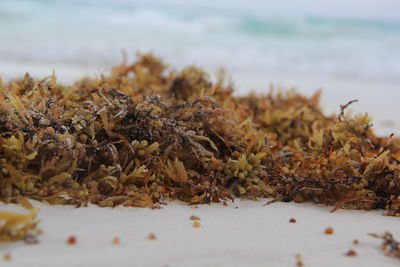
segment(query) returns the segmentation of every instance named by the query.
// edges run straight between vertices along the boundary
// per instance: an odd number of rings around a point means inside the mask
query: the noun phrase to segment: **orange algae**
[[[346,256],[353,257],[357,256],[357,252],[355,250],[351,249],[349,250],[345,253]]]
[[[77,238],[74,236],[70,236],[69,238],[68,236],[67,243],[70,245],[75,245],[77,242]]]
[[[119,245],[121,242],[119,237],[115,237],[112,239],[112,243],[115,245]]]
[[[324,232],[326,233],[324,234],[331,235],[335,232],[334,231],[332,227],[327,227]]]
[[[36,219],[38,211],[38,209],[32,207],[32,205],[25,199],[20,199],[19,201],[24,208],[28,209],[28,213],[24,214],[20,213],[5,211],[0,211],[0,242],[9,242],[23,240],[29,244],[33,244],[38,242],[35,236],[41,233],[37,228],[38,220]]]
[[[193,227],[197,228],[201,227],[201,226],[200,222],[196,220],[196,221],[193,222]]]
[[[150,233],[147,238],[149,240],[156,240],[157,238],[155,234],[154,233]]]

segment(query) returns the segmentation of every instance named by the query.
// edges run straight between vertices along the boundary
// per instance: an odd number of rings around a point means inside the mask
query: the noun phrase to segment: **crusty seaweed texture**
[[[10,203],[22,196],[55,204],[114,206],[157,207],[167,199],[179,199],[192,204],[217,202],[238,196],[250,198],[269,197],[282,201],[325,203],[340,208],[377,209],[385,207],[388,215],[395,216],[400,214],[399,142],[393,138],[379,138],[374,135],[368,115],[352,116],[345,113],[345,104],[338,116],[327,116],[319,108],[319,92],[309,98],[293,92],[263,95],[251,94],[240,97],[234,96],[232,85],[220,78],[213,83],[207,73],[195,66],[188,67],[179,72],[169,70],[158,58],[148,54],[138,56],[137,62],[131,65],[123,64],[112,69],[112,74],[95,79],[85,78],[71,86],[58,85],[54,75],[42,80],[34,80],[29,75],[8,84],[1,84],[0,105],[0,199]]]

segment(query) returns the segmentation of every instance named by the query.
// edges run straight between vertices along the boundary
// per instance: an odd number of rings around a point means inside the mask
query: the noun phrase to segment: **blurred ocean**
[[[103,66],[119,63],[121,59],[121,49],[125,49],[130,55],[137,51],[152,51],[164,57],[178,66],[190,63],[196,63],[211,67],[226,66],[234,71],[250,68],[257,71],[320,75],[368,77],[400,80],[400,1],[335,1],[334,5],[328,1],[258,1],[177,1],[55,0],[0,0],[0,61],[12,61],[50,63],[61,62],[68,64]]]
[[[11,77],[15,73],[34,72],[40,68],[49,74],[53,67],[59,70],[61,65],[71,71],[80,69],[101,72],[122,61],[121,50],[125,50],[132,61],[136,51],[146,52],[151,51],[160,56],[177,68],[190,64],[198,64],[211,71],[223,65],[240,83],[249,87],[265,85],[272,81],[284,81],[288,85],[305,85],[313,92],[320,86],[328,87],[326,103],[334,108],[352,98],[365,98],[363,109],[385,110],[377,115],[383,117],[400,110],[388,109],[390,105],[397,105],[394,97],[382,98],[383,92],[400,96],[400,0],[283,0],[277,1],[255,0],[240,1],[230,0],[149,0],[145,1],[113,0],[0,0],[0,77]],[[365,85],[361,86],[356,81],[363,81]],[[330,90],[331,85],[337,87],[334,91]],[[375,102],[379,107],[371,107]]]

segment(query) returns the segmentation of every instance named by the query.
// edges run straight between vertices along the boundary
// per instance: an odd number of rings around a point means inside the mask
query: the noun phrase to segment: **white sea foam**
[[[61,62],[65,64],[85,66],[103,66],[119,63],[121,48],[132,54],[138,50],[155,52],[178,66],[197,63],[211,69],[223,65],[234,71],[254,69],[254,71],[279,72],[300,75],[322,75],[338,77],[353,77],[396,80],[400,78],[400,19],[393,14],[400,11],[400,4],[390,0],[378,1],[334,1],[327,1],[323,4],[316,1],[284,1],[272,4],[264,1],[182,1],[175,0],[161,1],[92,1],[88,0],[24,1],[1,0],[0,5],[0,60],[11,62],[33,62],[47,64]]]

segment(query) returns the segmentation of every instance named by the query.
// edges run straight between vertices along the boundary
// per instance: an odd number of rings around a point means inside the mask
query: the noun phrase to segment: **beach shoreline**
[[[400,96],[400,2],[396,0],[283,0],[279,1],[183,0],[0,0],[0,88],[7,96],[2,97],[4,147],[0,178],[4,201],[16,201],[21,205],[0,202],[0,211],[36,214],[24,196],[43,201],[29,200],[38,209],[39,229],[43,230],[36,241],[36,232],[16,236],[25,240],[0,244],[0,266],[17,267],[132,267],[294,267],[352,267],[399,266],[399,259],[387,256],[381,247],[382,241],[367,235],[391,232],[396,240],[400,240],[399,213],[400,172],[397,165],[400,161],[400,107],[397,102]],[[210,80],[215,82],[219,67],[225,67],[226,83],[233,82],[234,97],[226,85],[214,91],[206,74],[195,68],[167,77],[159,75],[164,63],[171,63],[168,68],[178,72],[192,64],[213,75]],[[132,70],[122,67],[104,82],[101,78],[110,74],[114,65],[134,63],[136,53],[153,53],[163,64],[146,58]],[[294,97],[235,98],[249,93],[268,94],[271,89],[275,93],[295,90],[301,94]],[[56,76],[60,87],[52,80],[42,86],[32,85],[28,78],[14,86],[8,82],[25,77],[25,73],[38,80]],[[230,199],[234,196],[270,196],[277,199]],[[372,131],[367,117],[353,119],[353,115],[368,113],[373,122]],[[67,86],[86,77],[91,78],[71,90]],[[306,100],[321,89],[320,108],[316,97]],[[160,93],[167,101],[151,96],[146,92]],[[13,220],[3,215],[2,227]],[[211,102],[203,92],[215,92]],[[377,207],[387,209],[367,211]],[[5,84],[14,90],[4,89]],[[329,206],[316,203],[337,204]]]
[[[330,214],[331,207],[310,203],[287,203],[279,202],[264,206],[269,199],[260,199],[256,201],[237,199],[233,202],[228,202],[226,206],[218,204],[189,206],[179,201],[170,202],[159,210],[126,207],[104,208],[93,206],[78,208],[71,206],[55,206],[33,201],[34,207],[40,207],[39,218],[41,222],[39,227],[44,233],[39,237],[40,243],[34,246],[17,243],[3,246],[1,251],[12,253],[12,259],[6,266],[32,266],[51,267],[55,265],[60,267],[81,266],[128,266],[215,267],[213,266],[227,267],[296,266],[295,254],[300,254],[306,267],[319,266],[333,267],[340,266],[398,266],[398,259],[386,257],[379,247],[381,241],[366,235],[371,232],[381,234],[386,231],[392,232],[395,237],[399,237],[398,218],[381,216],[383,210],[368,211],[340,210]],[[199,216],[201,226],[195,229],[189,219],[191,215]],[[19,210],[14,204],[7,205],[0,203],[1,210]],[[67,244],[67,236],[75,236],[78,242],[73,246]],[[348,257],[344,255],[351,248],[358,252],[358,257]],[[325,227],[333,227],[335,233],[331,236],[324,234]],[[118,245],[113,245],[112,241],[113,237],[119,237],[122,242]],[[147,239],[148,233],[154,233],[157,238],[152,241]],[[297,223],[290,223],[289,218],[295,218]],[[359,240],[359,245],[352,244],[354,239]]]

